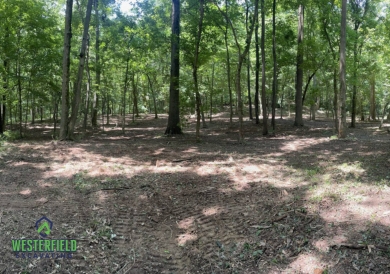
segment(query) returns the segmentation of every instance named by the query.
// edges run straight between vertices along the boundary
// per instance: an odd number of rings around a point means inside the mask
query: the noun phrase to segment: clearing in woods
[[[202,142],[195,143],[194,121],[184,129],[185,135],[165,138],[166,116],[155,121],[152,116],[145,116],[127,127],[124,136],[116,125],[106,126],[105,131],[91,131],[83,138],[74,142],[51,141],[51,129],[45,124],[37,125],[27,131],[27,138],[6,143],[0,154],[0,273],[286,273],[388,273],[390,265],[389,255],[390,229],[390,135],[377,129],[378,123],[358,123],[356,129],[349,129],[349,137],[345,140],[333,139],[332,121],[322,118],[317,121],[306,121],[305,127],[295,128],[291,119],[277,120],[276,137],[263,137],[259,126],[250,121],[244,123],[245,144],[238,144],[236,128],[230,129],[227,115],[216,115],[207,129],[202,129]],[[78,249],[71,259],[17,259],[12,252],[11,239],[39,239],[34,223],[44,215],[54,223],[48,239],[77,239]]]

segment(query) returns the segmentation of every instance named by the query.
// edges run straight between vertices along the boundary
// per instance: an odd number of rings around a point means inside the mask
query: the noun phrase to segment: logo
[[[55,259],[62,258],[67,259],[71,259],[73,255],[77,250],[77,241],[73,239],[43,239],[12,239],[12,250],[16,258],[28,259],[37,258],[43,259],[47,258],[50,259],[54,258]],[[36,221],[35,226],[36,231],[42,238],[46,238],[52,234],[53,222],[47,217],[43,216],[43,217]]]
[[[51,229],[52,231],[53,222],[46,217],[44,216],[36,222],[35,226],[39,235],[40,235],[45,238],[46,237],[49,235],[50,235]]]

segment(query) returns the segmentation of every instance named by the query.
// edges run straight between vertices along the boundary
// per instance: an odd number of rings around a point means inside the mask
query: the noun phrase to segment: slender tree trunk
[[[100,56],[99,52],[100,42],[100,35],[99,16],[99,12],[98,8],[99,0],[94,0],[94,4],[96,31],[95,49],[96,67],[96,85],[94,90],[92,108],[92,115],[91,119],[92,125],[93,127],[97,127],[97,123],[98,105],[98,95],[100,87]]]
[[[3,135],[4,131],[5,133],[6,109],[6,94],[8,91],[8,62],[9,61],[5,60],[3,62],[4,69],[3,80],[3,88],[5,92],[2,96],[0,104],[0,135]]]
[[[166,129],[165,134],[181,134],[180,119],[179,94],[179,88],[180,54],[179,50],[180,42],[180,0],[172,0],[172,25],[171,32],[172,30],[171,43],[171,60],[170,83],[170,90],[169,109],[168,124]]]
[[[213,99],[214,83],[215,68],[215,64],[213,61],[212,70],[211,86],[210,97],[210,116],[209,120],[211,124],[212,121],[213,109]]]
[[[333,102],[335,125],[336,132],[339,132],[338,127],[339,127],[338,114],[338,97],[339,97],[337,85],[337,71],[338,70],[334,69],[333,76],[333,83],[334,97]]]
[[[153,102],[154,109],[155,119],[158,119],[157,105],[156,104],[155,92],[153,88],[152,82],[149,75],[147,73],[147,76],[150,88],[152,94]]]
[[[340,41],[340,88],[339,101],[339,105],[338,109],[339,113],[338,138],[346,138],[346,24],[347,4],[347,0],[342,0],[341,24]]]
[[[271,122],[272,126],[272,130],[275,131],[276,102],[277,84],[277,69],[276,48],[276,25],[275,27],[276,21],[275,17],[276,15],[276,0],[273,0],[273,5],[272,26],[272,39],[273,43],[272,47],[273,59],[273,74],[272,95],[272,120]]]
[[[353,80],[354,78],[352,89],[352,101],[351,120],[351,128],[355,128],[356,124],[356,115],[357,87],[356,80],[357,82],[357,42],[355,42],[354,49],[354,54],[353,52],[354,57]],[[356,34],[357,36],[357,32],[356,30]]]
[[[87,123],[89,108],[90,86],[91,88],[91,79],[89,67],[89,40],[88,38],[87,54],[86,59],[86,63],[85,67],[87,76],[87,79],[86,93],[85,104],[84,114],[83,129],[85,133],[87,127]]]
[[[375,86],[376,82],[375,79],[375,75],[373,75],[371,80],[370,83],[371,88],[370,91],[370,117],[372,120],[376,120],[376,109],[375,92]]]
[[[226,51],[226,55],[227,73],[227,80],[229,95],[229,100],[230,114],[229,118],[230,124],[230,126],[232,126],[233,110],[233,97],[231,85],[231,75],[230,56],[228,42],[228,38],[227,33],[228,29],[228,25],[226,25],[226,29],[224,34]]]
[[[22,94],[21,75],[21,68],[19,58],[18,56],[17,67],[17,78],[18,96],[19,115],[19,135],[21,139],[23,137],[22,120]]]
[[[126,94],[128,87],[128,76],[129,70],[130,52],[126,62],[126,67],[125,76],[123,93],[122,102],[122,111],[121,109],[122,117],[122,129],[123,135],[125,132],[125,125],[126,107]],[[134,116],[134,112],[133,110],[133,114]],[[133,120],[134,122],[134,118],[133,116]]]
[[[268,135],[268,121],[266,95],[266,76],[265,55],[265,13],[264,0],[261,0],[261,19],[262,23],[261,30],[261,48],[262,70],[262,86],[261,99],[262,103],[263,119],[263,130],[262,134],[264,135]]]
[[[86,49],[88,37],[88,32],[91,15],[92,5],[92,0],[88,0],[87,6],[86,17],[84,21],[83,39],[80,54],[79,65],[76,83],[74,86],[74,94],[72,106],[72,111],[68,126],[68,139],[74,139],[74,130],[76,125],[81,97],[81,89],[83,78],[84,67],[86,54]]]
[[[257,20],[257,24],[255,26],[255,43],[256,59],[256,63],[255,68],[256,66],[255,77],[255,114],[256,124],[259,124],[259,87],[260,89],[259,84],[260,60],[260,55],[259,36],[258,32],[259,28],[259,23]]]
[[[298,11],[298,42],[297,59],[296,80],[296,84],[295,107],[295,119],[294,126],[303,126],[303,116],[302,118],[303,112],[302,94],[303,76],[303,67],[302,69],[303,61],[303,48],[302,41],[303,43],[304,25],[304,6],[301,4]]]
[[[247,58],[247,85],[248,97],[248,101],[249,107],[248,105],[249,111],[249,117],[252,121],[253,118],[252,109],[251,91],[250,78],[251,78],[250,73],[250,51],[248,51]],[[247,1],[246,18],[246,28],[248,34],[249,32],[249,6]]]
[[[199,0],[199,17],[198,28],[195,46],[195,50],[193,66],[193,73],[192,71],[193,76],[194,84],[196,99],[196,112],[197,116],[196,127],[196,140],[199,141],[200,139],[200,131],[201,101],[199,90],[198,81],[198,65],[199,51],[202,33],[203,20],[204,10],[204,0]]]
[[[60,137],[59,135],[60,140],[64,140],[67,136],[68,130],[67,125],[68,127],[69,105],[69,79],[70,59],[71,41],[72,33],[71,24],[72,20],[73,0],[67,0],[66,3],[65,26],[64,39],[63,60],[62,69],[63,67],[62,78],[62,93],[61,114],[60,133]]]
[[[133,72],[131,80],[132,82],[132,86],[133,104],[133,116],[137,117],[137,118],[139,117],[138,102],[138,91],[137,87],[138,83],[138,75],[137,77],[137,81],[135,81],[135,72]],[[134,119],[133,117],[133,121],[134,123]]]

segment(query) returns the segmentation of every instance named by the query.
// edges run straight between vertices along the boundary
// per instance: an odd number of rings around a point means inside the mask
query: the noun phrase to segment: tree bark
[[[74,131],[78,115],[79,107],[81,99],[81,89],[83,78],[84,67],[86,54],[86,49],[88,37],[88,32],[91,15],[92,5],[92,0],[88,0],[87,6],[86,17],[84,21],[83,39],[80,54],[79,65],[76,83],[74,86],[74,94],[72,106],[72,111],[70,119],[69,118],[68,133],[67,138],[72,140],[74,137]]]
[[[340,84],[339,103],[338,112],[339,110],[338,118],[339,116],[338,135],[339,138],[346,138],[346,24],[347,4],[347,0],[342,0],[341,24],[340,41]]]
[[[303,61],[303,46],[302,41],[303,43],[304,27],[304,6],[301,4],[298,11],[298,43],[297,58],[296,81],[295,107],[295,119],[294,126],[303,126],[303,119],[302,114],[303,116],[302,90],[303,80],[303,67],[302,69]]]
[[[170,94],[168,124],[164,134],[181,134],[182,132],[180,125],[179,90],[180,53],[179,51],[180,43],[180,0],[172,0],[172,7],[171,46],[171,59],[170,82]]]
[[[69,105],[69,79],[70,59],[71,41],[72,33],[71,24],[72,20],[73,0],[67,0],[66,5],[65,24],[64,39],[63,60],[62,67],[63,65],[62,80],[62,91],[61,110],[60,137],[60,141],[66,139],[68,130],[67,125],[68,127]]]

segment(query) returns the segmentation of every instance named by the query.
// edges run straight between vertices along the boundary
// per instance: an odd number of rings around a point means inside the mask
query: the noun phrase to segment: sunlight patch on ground
[[[343,164],[338,166],[337,168],[345,173],[352,173],[356,175],[360,175],[364,173],[366,171],[360,166],[362,165],[358,162],[356,163],[343,163]]]
[[[183,229],[188,229],[192,226],[193,226],[195,219],[194,217],[190,217],[185,219],[184,219],[177,223],[178,227],[178,228]]]
[[[186,234],[182,234],[178,235],[177,240],[177,242],[179,246],[183,246],[188,242],[194,241],[198,238],[197,235],[188,233],[184,233]]]
[[[219,214],[224,211],[223,210],[222,208],[218,206],[213,206],[215,207],[211,207],[209,208],[203,209],[202,213],[206,216],[211,216]]]
[[[31,195],[30,194],[32,193],[31,189],[28,188],[28,189],[23,190],[18,193],[25,196]]]
[[[305,254],[300,254],[297,259],[296,259],[289,265],[289,269],[293,270],[294,271],[298,271],[298,273],[307,274],[313,274],[315,270],[316,269],[320,268],[324,268],[322,262],[321,264],[321,260],[314,255],[313,254],[303,253]]]

